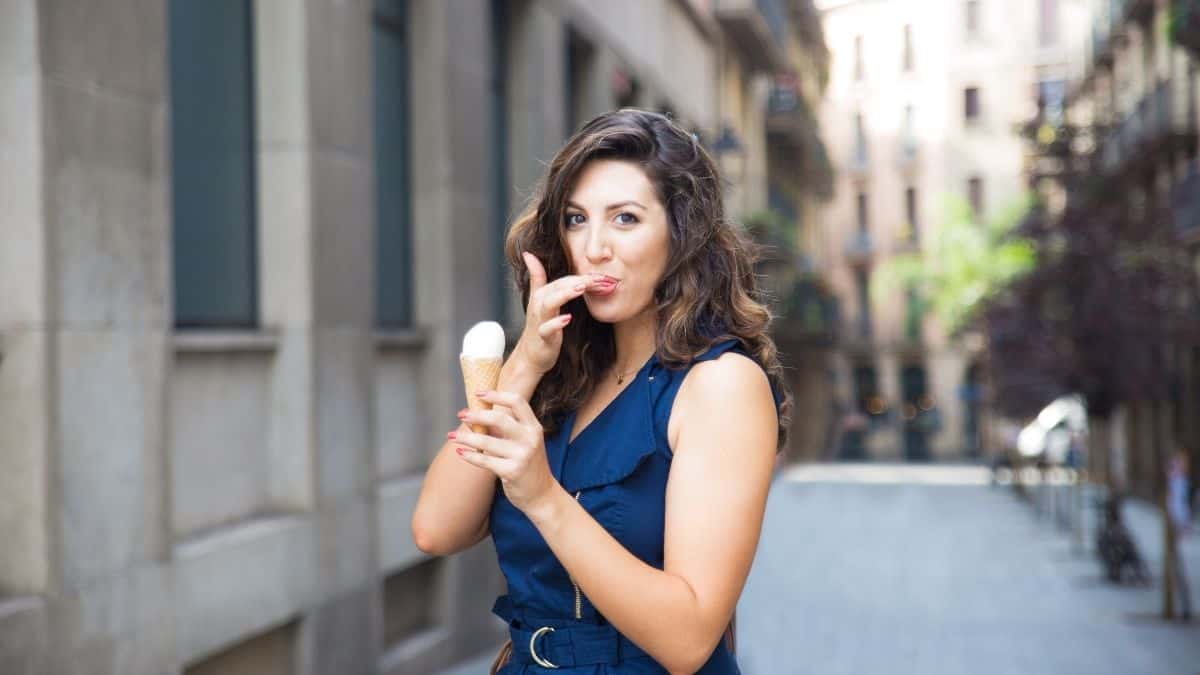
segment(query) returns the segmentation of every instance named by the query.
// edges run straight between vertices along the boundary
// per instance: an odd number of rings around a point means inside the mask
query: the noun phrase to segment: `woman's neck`
[[[614,341],[616,351],[614,369],[623,375],[629,370],[639,368],[654,353],[656,342],[656,332],[657,324],[655,311],[651,308],[636,316],[614,325]]]

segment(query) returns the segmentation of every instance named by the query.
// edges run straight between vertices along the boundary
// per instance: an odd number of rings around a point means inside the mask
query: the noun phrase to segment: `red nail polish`
[[[457,454],[461,456],[464,454],[465,450],[464,448],[458,447],[456,450]]]
[[[456,437],[456,432],[452,431],[447,433],[447,438],[450,439],[455,439]]]

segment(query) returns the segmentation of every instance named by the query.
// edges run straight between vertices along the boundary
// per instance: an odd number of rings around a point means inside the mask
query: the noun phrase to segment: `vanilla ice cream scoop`
[[[476,358],[502,358],[505,346],[505,337],[503,329],[499,323],[492,321],[484,321],[475,324],[464,336],[461,356]]]
[[[468,407],[472,410],[486,410],[491,408],[490,404],[477,398],[474,391],[496,389],[503,362],[505,339],[504,330],[499,323],[492,321],[484,321],[474,325],[464,336],[460,361]],[[478,433],[486,433],[486,426],[472,423],[471,429]]]

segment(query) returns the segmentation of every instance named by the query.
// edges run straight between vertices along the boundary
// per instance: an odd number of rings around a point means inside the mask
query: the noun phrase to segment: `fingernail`
[[[464,454],[464,448],[458,447],[456,449],[456,453],[460,456]]]
[[[564,317],[561,321],[562,325],[567,325],[572,319],[572,315],[568,314],[564,316]]]
[[[582,291],[586,289],[586,284],[579,284],[573,289],[576,291]]]
[[[459,419],[463,419],[467,416],[467,411],[463,410],[460,411],[456,413],[456,415]]]
[[[455,439],[456,437],[456,432],[452,431],[447,433],[447,438],[450,439]]]

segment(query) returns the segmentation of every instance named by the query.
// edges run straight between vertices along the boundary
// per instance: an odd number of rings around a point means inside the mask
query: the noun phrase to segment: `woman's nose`
[[[604,228],[602,227],[593,227],[589,231],[585,247],[585,255],[592,260],[602,260],[608,256],[610,252],[610,247],[605,239]]]

